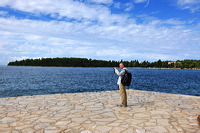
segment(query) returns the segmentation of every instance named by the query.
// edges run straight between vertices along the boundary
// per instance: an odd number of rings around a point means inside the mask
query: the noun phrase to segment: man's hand
[[[118,68],[115,67],[112,69],[116,70]]]

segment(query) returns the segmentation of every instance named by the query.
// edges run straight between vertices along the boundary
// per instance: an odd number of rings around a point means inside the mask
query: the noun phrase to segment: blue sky
[[[0,2],[0,65],[5,65],[10,61],[20,60],[29,58],[56,57],[76,57],[97,59],[110,60],[133,60],[137,59],[140,61],[148,60],[149,61],[155,61],[159,59],[166,60],[200,59],[200,1],[198,0],[41,0],[5,0]]]

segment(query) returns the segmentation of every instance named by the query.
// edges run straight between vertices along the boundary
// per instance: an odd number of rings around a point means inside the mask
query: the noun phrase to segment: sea
[[[118,90],[117,80],[118,76],[114,72],[113,68],[90,68],[68,67],[30,67],[0,66],[0,98],[7,97],[25,96],[54,94],[67,93],[92,92]],[[131,72],[133,76],[131,86],[127,87],[127,89],[140,90],[165,93],[180,94],[187,95],[200,96],[200,70],[178,69],[155,69],[133,68],[128,68],[129,72]]]

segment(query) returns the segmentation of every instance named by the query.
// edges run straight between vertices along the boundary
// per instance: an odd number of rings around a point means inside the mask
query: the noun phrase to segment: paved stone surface
[[[200,97],[159,93],[131,90],[127,90],[128,94],[128,107],[119,107],[115,106],[120,102],[119,92],[117,91],[96,92],[78,93],[73,93],[49,95],[42,95],[18,97],[0,98],[0,133],[105,133],[116,133],[120,132],[127,133],[179,133],[200,133],[200,127],[197,123],[197,115],[200,115]]]

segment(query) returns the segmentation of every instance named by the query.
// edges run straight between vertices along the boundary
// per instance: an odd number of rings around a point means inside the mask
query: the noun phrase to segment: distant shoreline
[[[200,68],[200,60],[189,60],[189,59],[173,61],[161,61],[160,59],[157,61],[152,62],[146,61],[140,62],[137,60],[126,61],[120,60],[122,61],[108,60],[100,60],[83,58],[65,57],[61,58],[57,57],[58,58],[45,58],[33,59],[29,59],[18,61],[9,62],[7,65],[10,66],[33,66],[52,67],[116,67],[120,64],[118,63],[122,63],[127,67],[132,68],[170,68],[174,69],[172,68],[178,69],[176,68],[185,69],[195,69],[199,70]]]
[[[5,65],[0,65],[0,66],[7,67],[47,67],[51,68],[52,67],[59,67],[74,68],[114,68],[112,67],[82,67],[76,66],[78,67],[70,66],[17,66],[11,65],[13,66]],[[162,67],[164,68],[152,67],[126,67],[128,68],[143,69],[178,69],[193,70],[200,70],[200,68],[166,68]]]

